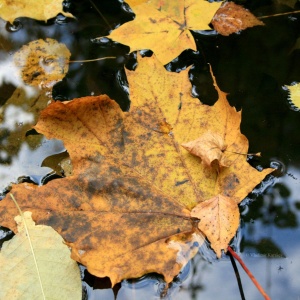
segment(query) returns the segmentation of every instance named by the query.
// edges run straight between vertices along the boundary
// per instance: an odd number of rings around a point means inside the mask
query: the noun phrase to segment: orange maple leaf
[[[267,169],[260,172],[250,166],[246,160],[248,142],[239,130],[240,114],[228,104],[225,94],[217,88],[219,99],[213,107],[202,104],[190,95],[191,86],[188,77],[188,69],[178,74],[167,72],[155,56],[150,58],[138,58],[139,63],[136,71],[126,71],[130,87],[131,111],[124,114],[117,104],[106,96],[80,98],[66,103],[53,103],[43,111],[35,129],[49,138],[62,139],[69,153],[74,167],[73,174],[66,178],[52,181],[41,187],[26,183],[13,186],[12,190],[22,209],[32,211],[34,220],[39,224],[46,224],[55,228],[63,237],[72,250],[72,257],[86,266],[91,273],[100,277],[109,276],[113,284],[125,278],[138,277],[149,272],[162,273],[168,283],[195,253],[203,241],[203,232],[210,240],[213,248],[219,257],[235,233],[239,222],[238,203],[273,169]],[[213,168],[201,162],[201,158],[191,154],[180,145],[205,134],[207,128],[219,133],[227,146],[226,151],[233,148],[236,153],[230,153],[226,159],[228,167]],[[16,214],[16,208],[7,196],[0,204],[0,224],[15,230],[12,216]],[[232,131],[226,132],[223,127]]]

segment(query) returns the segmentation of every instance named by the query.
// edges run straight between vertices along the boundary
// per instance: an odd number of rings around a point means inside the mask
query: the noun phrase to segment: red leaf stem
[[[227,249],[231,254],[240,264],[244,270],[250,278],[254,284],[266,300],[271,300],[271,299],[266,293],[259,283],[258,282],[254,276],[242,260],[230,246],[229,245]]]

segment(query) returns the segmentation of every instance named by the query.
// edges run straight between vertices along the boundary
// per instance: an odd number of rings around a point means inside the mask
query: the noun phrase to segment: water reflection
[[[7,31],[11,32],[15,32],[21,29],[22,29],[23,25],[21,21],[17,19],[16,18],[12,24],[8,22],[7,21],[6,27]]]
[[[1,151],[1,158],[5,158],[7,160],[11,159],[11,163],[4,164],[1,166],[0,181],[0,190],[3,191],[12,183],[18,183],[18,178],[24,176],[30,178],[30,180],[37,184],[41,184],[45,176],[53,171],[51,168],[45,167],[41,167],[42,163],[46,157],[55,153],[62,153],[65,149],[61,141],[57,140],[48,140],[44,138],[41,138],[38,145],[35,149],[30,148],[26,142],[21,143],[17,155],[12,159],[8,156],[7,152]]]
[[[37,94],[37,89],[31,86],[25,84],[19,75],[19,70],[15,65],[13,61],[13,57],[9,55],[4,55],[7,57],[2,59],[0,63],[0,86],[4,84],[11,84],[15,86],[23,89],[28,97],[31,97]]]
[[[165,282],[161,278],[148,275],[144,276],[137,280],[126,280],[122,281],[121,286],[116,299],[119,300],[143,300],[141,299],[153,300],[162,299],[171,300],[178,292],[182,283],[186,280],[190,273],[191,269],[191,263],[189,262],[181,271],[168,288]]]
[[[192,269],[191,268],[192,265],[190,261],[173,280],[168,287],[164,281],[161,276],[153,274],[149,274],[137,279],[125,280],[122,281],[116,297],[114,291],[111,289],[106,288],[98,289],[94,289],[85,282],[83,282],[83,286],[86,292],[86,298],[89,300],[101,300],[99,299],[108,300],[155,300],[162,299],[169,300],[174,299],[174,297],[178,292],[182,284],[191,274]]]

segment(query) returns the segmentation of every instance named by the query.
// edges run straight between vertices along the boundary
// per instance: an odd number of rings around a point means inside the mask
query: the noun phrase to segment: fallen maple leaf
[[[211,241],[213,249],[226,249],[230,241],[235,234],[238,228],[239,224],[239,211],[237,203],[233,197],[229,197],[222,195],[218,195],[208,200],[200,203],[191,211],[191,216],[197,218],[201,220],[198,226],[200,230],[207,233],[207,238]]]
[[[227,36],[233,33],[237,33],[244,29],[260,25],[264,25],[264,23],[256,18],[253,14],[246,9],[241,6],[236,4],[233,2],[224,2],[218,10],[214,16],[211,23],[216,31],[222,35]]]
[[[53,226],[72,248],[72,257],[86,266],[91,273],[100,277],[109,276],[113,284],[125,278],[138,277],[146,273],[155,272],[162,273],[168,283],[195,253],[204,240],[198,228],[208,236],[218,256],[233,236],[239,222],[238,204],[272,169],[259,172],[246,162],[247,141],[239,131],[240,115],[228,103],[224,94],[217,88],[220,98],[213,107],[201,104],[198,99],[190,97],[191,86],[188,77],[188,69],[178,74],[167,72],[155,57],[140,59],[136,71],[126,71],[130,87],[131,111],[124,114],[115,102],[104,96],[76,99],[65,104],[57,102],[49,105],[42,113],[39,121],[35,128],[49,138],[62,139],[69,152],[74,169],[72,175],[64,179],[52,181],[41,187],[26,183],[13,186],[12,190],[18,199],[22,209],[31,209],[36,222]],[[229,166],[215,169],[202,164],[200,158],[191,154],[179,145],[201,136],[208,128],[219,133],[226,142],[227,160]],[[10,217],[17,211],[7,197],[0,202],[0,224],[15,230]],[[217,209],[212,211],[207,204],[212,202]],[[211,224],[212,220],[217,220],[217,224]],[[224,130],[224,126],[233,133]]]
[[[67,17],[73,17],[73,15],[69,13],[63,11],[62,0],[45,0],[37,5],[37,2],[34,0],[9,0],[11,1],[4,0],[0,0],[0,5],[1,9],[0,13],[0,17],[5,20],[10,22],[12,24],[16,18],[23,17],[27,17],[32,18],[38,20],[46,21],[58,15],[58,14],[62,14]]]
[[[183,50],[188,49],[196,50],[196,44],[190,30],[210,30],[209,24],[221,4],[220,2],[216,2],[210,3],[205,0],[182,0],[174,1],[170,0],[164,1],[157,0],[149,1],[143,1],[127,0],[126,2],[130,5],[136,16],[134,20],[126,23],[114,30],[107,37],[124,44],[130,46],[130,52],[137,50],[148,49],[152,50],[160,61],[164,64],[168,63],[178,56]]]
[[[42,187],[29,184],[14,185],[12,190],[23,210],[31,208],[35,222],[52,226],[60,233],[72,248],[72,257],[85,265],[91,273],[100,277],[109,276],[113,284],[127,277],[138,277],[146,273],[155,271],[164,275],[169,283],[190,257],[183,247],[187,241],[192,251],[195,240],[200,244],[202,237],[196,236],[189,215],[189,211],[170,197],[164,194],[122,161],[124,153],[123,135],[125,134],[123,122],[124,115],[117,104],[106,96],[82,98],[65,104],[57,102],[49,105],[41,114],[41,118],[36,128],[39,131],[43,131],[48,138],[54,137],[63,139],[73,163],[73,175],[61,180],[55,180]],[[0,202],[1,210],[1,224],[16,230],[9,216],[17,212],[11,200],[6,198]],[[176,242],[179,237],[184,238],[184,242]],[[178,252],[181,243],[183,251]],[[172,236],[178,237],[172,240]],[[169,247],[168,239],[171,243]]]
[[[64,245],[62,237],[50,226],[38,225],[36,226],[31,217],[31,212],[25,211],[22,218],[20,215],[14,218],[18,226],[18,231],[12,239],[3,243],[0,253],[0,262],[1,266],[0,271],[0,299],[7,299],[22,300],[39,299],[82,299],[82,293],[80,273],[77,263],[70,259],[70,252],[67,246]]]
[[[225,93],[220,90],[213,75],[214,85],[220,98],[213,106],[203,105],[196,99],[190,96],[190,83],[188,79],[188,69],[178,73],[167,72],[159,61],[154,56],[150,58],[138,59],[139,65],[135,71],[126,71],[130,88],[131,112],[137,122],[152,130],[159,130],[159,119],[167,122],[172,129],[169,134],[176,154],[172,154],[171,147],[167,147],[168,154],[164,156],[164,160],[154,159],[148,153],[152,153],[150,149],[154,149],[159,146],[143,143],[138,149],[132,148],[126,152],[126,157],[130,160],[135,161],[135,168],[139,167],[138,172],[145,174],[149,168],[157,170],[168,162],[168,175],[156,173],[150,178],[161,190],[165,190],[192,211],[197,205],[202,206],[202,211],[198,218],[200,221],[198,227],[208,237],[212,247],[220,258],[223,247],[233,236],[239,222],[239,215],[237,206],[272,169],[265,169],[261,173],[249,165],[246,159],[246,154],[248,150],[248,140],[240,131],[241,113],[229,105]],[[218,148],[213,147],[218,154],[218,167],[211,168],[211,162],[217,158],[210,158],[210,151],[197,156],[192,155],[180,146],[199,139],[210,144],[218,136]],[[220,202],[213,211],[203,201],[210,201],[216,197],[219,202],[224,201],[223,195],[227,200],[228,196],[232,204],[223,211],[224,205]],[[209,227],[204,225],[217,218],[223,220],[217,231],[214,230],[214,226]],[[134,130],[127,135],[133,140],[138,131]],[[225,238],[224,230],[230,226],[232,227]],[[231,215],[235,216],[235,220],[225,217]],[[149,75],[149,69],[154,71]],[[177,188],[167,188],[175,185]],[[180,172],[183,165],[184,172]],[[196,217],[194,210],[192,214]]]

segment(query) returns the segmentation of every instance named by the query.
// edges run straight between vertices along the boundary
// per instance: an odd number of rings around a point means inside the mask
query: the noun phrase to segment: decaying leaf
[[[224,156],[224,152],[228,146],[224,142],[223,137],[217,133],[208,131],[208,132],[204,133],[201,137],[193,141],[191,141],[181,145],[191,153],[201,158],[203,163],[208,166],[212,166],[211,165],[214,160],[218,161],[220,167],[225,166],[223,167],[228,167],[223,161]]]
[[[189,211],[154,186],[145,178],[136,172],[122,160],[124,149],[122,140],[125,133],[123,122],[124,115],[117,104],[105,96],[84,98],[64,104],[58,102],[51,104],[42,112],[40,121],[36,128],[39,131],[45,131],[46,136],[63,139],[73,163],[73,174],[63,180],[55,180],[42,187],[29,184],[14,185],[12,190],[23,210],[30,206],[36,222],[50,225],[60,233],[72,248],[72,257],[87,266],[90,272],[100,277],[109,276],[114,284],[124,278],[141,276],[145,273],[155,271],[163,274],[169,283],[182,267],[182,256],[189,258],[189,253],[178,253],[178,248],[168,247],[168,239],[172,240],[172,236],[185,236],[185,241],[189,241],[192,248],[194,228],[189,218]],[[9,200],[6,212],[1,210],[1,224],[15,227],[7,217],[16,210]],[[5,205],[6,197],[0,204]]]
[[[164,64],[168,63],[178,56],[183,50],[188,49],[196,50],[196,44],[190,30],[210,30],[209,24],[221,4],[220,2],[216,2],[210,3],[205,0],[185,0],[171,1],[173,0],[162,1],[158,0],[146,1],[127,0],[126,2],[131,6],[136,16],[134,20],[126,23],[113,31],[108,37],[116,41],[124,44],[130,46],[130,51],[146,49],[152,50],[160,61]]]
[[[168,175],[164,173],[160,174],[154,173],[150,180],[162,190],[166,190],[188,208],[192,209],[201,202],[209,200],[218,195],[223,195],[231,198],[236,205],[244,199],[252,190],[273,169],[267,169],[260,173],[246,162],[246,154],[248,150],[248,140],[240,131],[241,113],[229,105],[225,93],[219,89],[213,76],[215,87],[219,95],[219,99],[214,106],[202,105],[199,100],[191,97],[190,92],[191,87],[188,78],[188,69],[178,74],[165,71],[164,67],[155,57],[138,59],[139,65],[135,71],[126,71],[130,88],[131,112],[134,116],[137,123],[140,123],[152,130],[157,130],[159,120],[164,119],[172,129],[169,135],[176,153],[172,153],[169,146],[165,156],[155,158],[150,149],[154,149],[159,146],[152,145],[150,141],[142,143],[139,149],[132,148],[127,153],[128,160],[134,160],[139,172],[143,173],[150,168],[160,170],[162,165],[168,164]],[[218,141],[222,155],[219,161],[219,165],[225,168],[212,168],[201,159],[209,161],[207,157],[199,157],[192,155],[180,146],[198,139],[214,140],[214,136],[218,136]],[[212,233],[213,229],[206,228],[204,232],[207,236]],[[138,131],[128,133],[128,138],[132,139]],[[221,227],[214,235],[222,238]],[[219,257],[221,254],[221,248],[214,248]],[[228,212],[215,210],[216,214],[225,214]],[[238,224],[239,216],[235,214],[235,220],[234,224]],[[180,172],[181,163],[186,172]],[[148,69],[155,70],[150,75]],[[176,189],[166,189],[175,185]],[[206,214],[211,214],[210,209]],[[228,236],[232,235],[228,231]],[[214,247],[214,242],[210,240]],[[141,134],[139,138],[145,135]]]
[[[43,88],[47,87],[51,88],[54,84],[63,79],[68,71],[69,61],[71,54],[67,47],[64,44],[60,43],[53,39],[48,38],[45,40],[40,39],[31,42],[23,47],[14,54],[14,64],[18,69],[20,74],[19,75],[24,82],[26,84]]]
[[[222,6],[218,10],[214,16],[211,23],[216,31],[222,35],[227,36],[233,33],[236,33],[247,28],[260,25],[264,25],[264,23],[256,18],[255,16],[246,9],[241,6],[236,4],[233,2],[224,2]]]
[[[300,84],[298,83],[297,83],[290,85],[286,85],[285,88],[288,89],[289,95],[289,100],[294,109],[299,110],[300,108]]]
[[[41,299],[82,299],[80,272],[77,263],[70,258],[70,251],[64,243],[62,238],[54,229],[49,226],[39,225],[36,226],[31,217],[31,212],[26,211],[23,215],[24,219],[20,216],[14,217],[18,227],[18,231],[12,239],[4,243],[0,252],[0,287],[0,299],[22,300]],[[26,226],[29,234],[29,237],[26,231]]]
[[[0,6],[1,8],[0,13],[0,17],[5,20],[11,23],[17,18],[22,17],[27,17],[32,18],[37,20],[46,21],[58,15],[58,14],[62,14],[67,17],[73,17],[73,15],[69,13],[63,11],[62,0],[45,0],[38,3],[34,0],[0,0]]]
[[[241,115],[228,104],[225,93],[221,92],[215,83],[220,98],[213,107],[202,104],[190,95],[191,87],[187,70],[177,73],[167,72],[159,61],[154,57],[139,59],[136,71],[126,71],[130,88],[131,107],[130,112],[123,113],[117,104],[106,96],[88,97],[73,100],[65,104],[56,102],[49,105],[42,113],[36,129],[48,138],[62,139],[70,155],[73,166],[73,174],[67,178],[52,181],[41,187],[26,183],[13,186],[12,191],[16,196],[22,209],[30,209],[36,222],[53,226],[72,248],[72,257],[86,266],[91,273],[100,277],[109,276],[113,284],[125,278],[138,277],[149,272],[162,273],[168,283],[194,254],[203,240],[201,231],[212,239],[212,245],[219,257],[234,234],[239,220],[237,205],[272,169],[260,172],[250,166],[246,160],[248,145],[247,140],[239,131]],[[226,167],[212,168],[202,163],[200,158],[187,151],[180,145],[199,138],[208,131],[220,133],[226,147],[223,154]],[[10,216],[17,212],[7,196],[0,203],[0,224],[15,230]],[[219,220],[213,228],[206,226],[211,220]],[[200,226],[202,215],[208,216]],[[191,216],[191,212],[199,221],[199,225]]]

